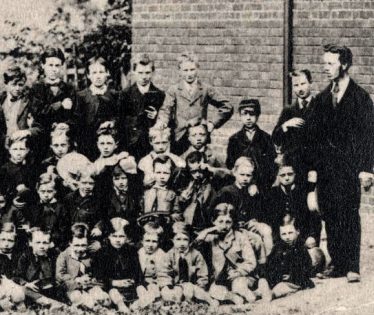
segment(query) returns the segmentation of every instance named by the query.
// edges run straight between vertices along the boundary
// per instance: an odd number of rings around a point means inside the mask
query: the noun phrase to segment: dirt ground
[[[273,301],[269,304],[256,304],[250,314],[255,315],[284,315],[288,314],[305,315],[374,315],[374,214],[361,214],[362,227],[361,258],[361,283],[348,284],[345,278],[321,280],[315,279],[316,288],[300,292],[288,297]]]

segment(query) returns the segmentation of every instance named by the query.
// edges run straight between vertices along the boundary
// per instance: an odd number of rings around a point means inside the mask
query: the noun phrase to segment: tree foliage
[[[128,70],[131,50],[131,0],[56,0],[56,9],[45,28],[29,27],[21,27],[19,23],[7,19],[4,23],[13,30],[10,34],[4,35],[1,39],[3,44],[2,57],[8,62],[16,62],[28,70],[28,74],[34,80],[40,72],[38,68],[40,55],[46,47],[55,46],[62,48],[66,54],[68,68],[82,69],[75,76],[78,86],[82,88],[86,85],[83,69],[85,64],[90,57],[101,55],[107,59],[115,88],[119,87],[121,76],[121,69]]]

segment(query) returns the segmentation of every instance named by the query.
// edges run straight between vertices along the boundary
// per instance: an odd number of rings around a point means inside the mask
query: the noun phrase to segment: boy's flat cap
[[[261,113],[261,107],[259,102],[258,99],[243,99],[239,104],[238,108],[239,114],[242,109],[247,108],[252,109],[253,111],[256,115],[260,115]]]

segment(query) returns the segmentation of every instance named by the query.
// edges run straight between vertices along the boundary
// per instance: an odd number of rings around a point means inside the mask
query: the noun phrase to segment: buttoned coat
[[[208,284],[208,268],[206,263],[201,253],[197,249],[190,248],[187,253],[183,256],[187,263],[188,267],[188,278],[190,282],[202,288],[206,288]],[[167,282],[173,285],[177,285],[180,281],[179,276],[179,255],[176,249],[173,248],[167,252],[165,260],[166,260],[161,271],[161,277],[165,277],[167,280]]]
[[[186,132],[190,121],[194,121],[208,118],[208,106],[209,104],[217,108],[218,112],[216,116],[210,119],[216,128],[221,127],[225,122],[229,120],[233,113],[233,109],[228,100],[219,95],[218,91],[212,87],[205,84],[199,81],[197,82],[198,88],[194,95],[190,95],[185,88],[183,80],[179,83],[172,86],[167,90],[164,102],[159,112],[158,119],[159,120],[167,124],[172,128],[175,128],[175,138],[178,142]]]

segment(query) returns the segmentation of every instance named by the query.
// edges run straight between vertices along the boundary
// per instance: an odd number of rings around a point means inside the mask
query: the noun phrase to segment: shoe
[[[333,266],[329,266],[326,270],[322,272],[322,277],[326,279],[329,278],[335,278],[344,277],[345,275],[344,273],[339,270],[338,270]]]
[[[360,282],[361,277],[360,276],[358,273],[354,272],[348,272],[346,276],[347,276],[347,280],[349,284],[350,283]]]

